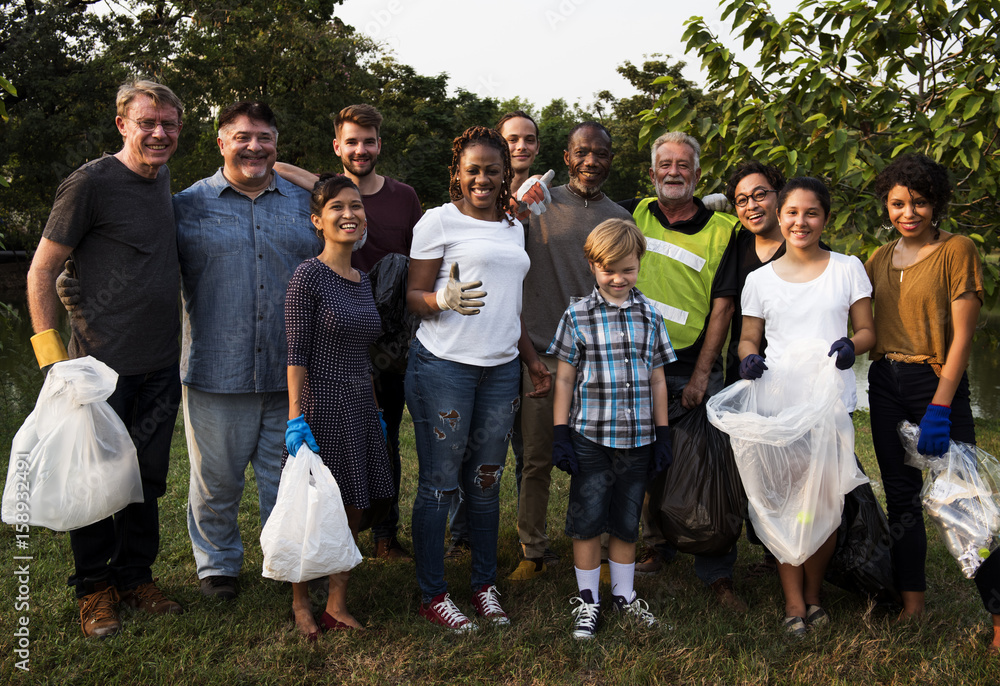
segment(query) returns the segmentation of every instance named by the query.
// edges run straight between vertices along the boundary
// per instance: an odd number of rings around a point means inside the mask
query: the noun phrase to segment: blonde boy
[[[595,635],[599,618],[600,536],[608,533],[613,607],[650,626],[656,621],[645,602],[637,598],[633,588],[635,547],[646,480],[662,473],[673,460],[668,424],[667,389],[663,367],[676,359],[662,317],[634,286],[646,246],[645,238],[633,222],[612,218],[599,224],[588,236],[583,249],[597,283],[592,294],[568,306],[547,352],[559,358],[554,400],[553,464],[572,475],[565,533],[573,539],[574,561],[580,595],[572,599],[575,622],[573,637],[587,640]]]

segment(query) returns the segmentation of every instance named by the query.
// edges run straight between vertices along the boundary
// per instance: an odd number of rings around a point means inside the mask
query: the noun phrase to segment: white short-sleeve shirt
[[[741,296],[742,314],[763,319],[767,348],[760,353],[768,360],[780,361],[782,354],[804,339],[820,339],[830,344],[848,334],[849,308],[858,300],[871,297],[872,289],[863,265],[857,257],[831,252],[827,267],[816,279],[802,283],[784,281],[774,272],[773,264],[767,264],[749,274]],[[853,369],[841,370],[845,385],[843,399],[848,411],[854,411],[857,402],[856,381]]]
[[[423,260],[442,259],[434,287],[436,291],[447,284],[451,264],[458,262],[461,282],[482,281],[481,290],[488,292],[478,315],[464,315],[447,310],[421,320],[416,336],[424,346],[437,357],[460,363],[481,366],[498,366],[514,359],[518,356],[517,345],[520,334],[520,317],[522,301],[522,284],[531,262],[524,248],[524,229],[517,220],[511,226],[506,219],[496,222],[479,220],[462,214],[454,204],[450,203],[425,213],[414,227],[410,258]]]

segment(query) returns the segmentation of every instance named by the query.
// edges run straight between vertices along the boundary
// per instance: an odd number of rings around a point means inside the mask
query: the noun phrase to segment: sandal
[[[813,629],[830,624],[830,618],[827,612],[821,607],[817,605],[807,605],[807,611],[805,621],[809,629]]]
[[[802,617],[788,616],[783,619],[783,627],[790,635],[797,638],[801,638],[805,636],[807,631],[805,620]]]

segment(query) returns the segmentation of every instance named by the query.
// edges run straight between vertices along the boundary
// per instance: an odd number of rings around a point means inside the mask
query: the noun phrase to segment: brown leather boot
[[[108,582],[102,582],[95,585],[92,593],[78,599],[80,614],[81,627],[85,636],[102,638],[114,635],[122,628],[117,609],[120,598],[116,588]]]
[[[728,578],[723,578],[715,581],[710,586],[715,595],[717,602],[722,606],[732,611],[742,613],[747,611],[747,605],[736,595],[732,579]]]
[[[155,580],[140,585],[134,589],[124,591],[121,598],[124,603],[135,609],[155,614],[180,614],[184,611],[180,604],[167,598],[156,585]]]
[[[389,538],[379,539],[376,542],[376,548],[375,557],[392,561],[407,562],[412,561],[412,558],[408,553],[401,545],[398,541],[395,536]]]

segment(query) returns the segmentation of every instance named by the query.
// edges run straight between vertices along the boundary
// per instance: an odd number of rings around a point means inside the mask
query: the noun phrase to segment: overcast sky
[[[674,0],[508,0],[474,3],[451,0],[346,0],[334,11],[346,23],[377,41],[385,50],[423,75],[449,74],[449,89],[463,88],[484,97],[503,99],[521,96],[540,108],[556,97],[588,106],[595,100],[594,93],[608,89],[618,97],[634,94],[632,87],[614,69],[627,60],[639,66],[646,55],[661,53],[689,63],[685,76],[701,83],[697,58],[685,57],[681,39],[687,19],[696,13],[702,15],[713,30],[727,44],[731,22],[720,23],[721,8],[714,3]],[[771,0],[776,17],[783,20],[797,5],[799,0]]]

